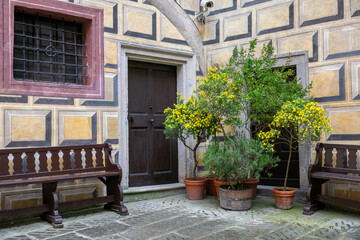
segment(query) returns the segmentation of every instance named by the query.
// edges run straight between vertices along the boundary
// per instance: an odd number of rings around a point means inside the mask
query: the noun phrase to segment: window
[[[66,97],[103,98],[103,29],[102,10],[96,8],[52,0],[29,0],[21,1],[5,0],[4,22],[0,25],[3,29],[4,41],[0,40],[0,44],[3,55],[0,61],[0,70],[2,67],[4,73],[0,78],[0,93]],[[7,11],[10,15],[6,16]]]
[[[65,83],[83,84],[84,80],[87,76],[86,53],[85,34],[82,33],[82,24],[66,21],[62,18],[61,20],[53,19],[51,16],[47,17],[41,17],[37,14],[35,15],[25,14],[23,10],[22,12],[15,12],[14,29],[14,45],[13,74],[15,79],[26,81],[37,81]]]

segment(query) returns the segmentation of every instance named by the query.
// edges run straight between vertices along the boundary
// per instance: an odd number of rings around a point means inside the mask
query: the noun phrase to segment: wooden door
[[[274,150],[275,150],[274,156],[279,156],[280,160],[277,167],[269,169],[271,175],[270,177],[265,174],[261,174],[260,183],[258,183],[262,185],[275,186],[283,186],[285,178],[288,157],[289,155],[289,149],[287,145],[281,144],[275,144]],[[290,162],[289,174],[287,186],[290,187],[296,187],[296,188],[300,187],[299,164],[299,152],[297,148],[296,150],[292,150],[292,158]],[[293,145],[298,144],[297,142]]]
[[[160,184],[174,183],[178,182],[177,140],[166,140],[164,133],[164,124],[165,118],[164,109],[176,103],[176,67],[172,66],[140,62],[129,61],[128,75],[129,95],[128,115],[129,125],[129,186],[140,186]]]
[[[266,174],[261,174],[260,183],[258,183],[262,185],[275,186],[283,186],[285,178],[288,159],[289,153],[289,147],[285,144],[280,144],[280,140],[276,140],[274,149],[275,151],[274,155],[279,157],[280,161],[277,167],[270,169],[271,176],[270,177]],[[296,187],[296,188],[300,187],[300,177],[299,173],[300,169],[299,164],[299,148],[295,148],[297,149],[292,151],[292,158],[290,161],[289,173],[288,178],[287,186],[292,187]],[[296,80],[296,76],[290,76],[287,80],[288,82]],[[292,69],[296,73],[296,66],[289,66],[285,70]],[[297,141],[294,146],[298,145]]]

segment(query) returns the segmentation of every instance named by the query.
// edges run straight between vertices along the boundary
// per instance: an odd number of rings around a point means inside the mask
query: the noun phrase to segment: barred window
[[[41,82],[62,83],[77,84],[81,85],[86,83],[88,68],[86,52],[86,35],[83,30],[83,25],[74,21],[68,21],[54,18],[50,15],[46,17],[35,14],[28,14],[23,11],[19,11],[14,13],[14,44],[13,71],[14,79],[25,81]]]

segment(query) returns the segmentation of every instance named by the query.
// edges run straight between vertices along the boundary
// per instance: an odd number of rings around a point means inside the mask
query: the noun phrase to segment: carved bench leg
[[[62,219],[58,212],[58,198],[56,193],[57,183],[58,182],[52,182],[50,183],[44,183],[42,184],[43,202],[44,205],[49,205],[49,212],[47,212],[43,213],[41,217],[45,220],[50,222],[52,224],[54,228],[63,228]]]
[[[312,179],[312,184],[309,185],[307,194],[307,198],[309,202],[308,204],[304,206],[303,210],[303,214],[306,215],[311,215],[315,212],[313,211],[324,208],[325,206],[322,202],[316,201],[316,195],[321,194],[321,187],[322,183],[320,180],[316,180]]]
[[[121,176],[110,176],[112,177],[107,177],[107,185],[106,183],[107,190],[107,195],[114,195],[115,200],[113,201],[115,202],[107,203],[104,207],[105,209],[112,210],[116,211],[118,214],[123,215],[128,215],[128,210],[124,204],[123,203],[123,193],[122,188],[120,184],[121,180]]]

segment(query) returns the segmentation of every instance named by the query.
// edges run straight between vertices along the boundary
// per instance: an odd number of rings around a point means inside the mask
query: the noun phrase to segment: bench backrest
[[[70,146],[44,147],[19,149],[6,149],[0,150],[0,180],[18,179],[45,176],[50,176],[66,174],[84,173],[98,171],[117,171],[119,170],[116,164],[114,164],[111,158],[111,145],[107,143],[103,144]]]
[[[359,171],[360,166],[357,166],[357,152],[360,151],[360,145],[333,144],[322,143],[318,143],[316,147],[316,162],[319,162],[320,165],[323,166],[323,170],[331,172],[349,173],[360,174],[360,169]],[[336,155],[334,152],[335,149]]]

